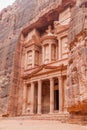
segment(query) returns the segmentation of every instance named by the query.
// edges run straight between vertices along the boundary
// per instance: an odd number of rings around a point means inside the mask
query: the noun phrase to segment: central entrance
[[[54,93],[54,110],[59,110],[59,90],[55,90]]]
[[[59,92],[58,83],[58,79],[55,78],[54,83],[54,110],[59,110]]]
[[[48,80],[44,80],[42,81],[41,94],[41,113],[44,114],[50,113],[50,104],[51,106],[50,101],[51,98],[50,95],[51,97],[50,92],[50,88],[51,90],[50,85],[50,80],[46,79]],[[53,107],[54,111],[58,111],[59,109],[59,94],[58,79],[56,78],[52,79],[54,80],[53,87],[53,91],[54,95],[53,93],[54,97],[53,95],[54,99],[52,100],[54,100],[53,103],[54,109]],[[34,113],[37,114],[38,112],[38,97],[39,99],[38,94],[39,96],[38,92],[38,89],[39,85],[38,87],[38,82],[35,83],[34,94]]]

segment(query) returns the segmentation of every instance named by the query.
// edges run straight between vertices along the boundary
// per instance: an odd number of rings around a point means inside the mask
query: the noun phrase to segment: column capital
[[[54,80],[52,76],[51,78],[48,79],[51,81],[53,81]]]
[[[60,75],[59,74],[58,79],[62,79],[62,77],[64,76]]]
[[[32,81],[29,83],[34,84],[34,82]]]
[[[41,78],[40,80],[39,78],[38,82],[42,82]]]

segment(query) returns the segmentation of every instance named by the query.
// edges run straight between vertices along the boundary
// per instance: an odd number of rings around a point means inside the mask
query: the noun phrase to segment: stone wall
[[[87,66],[87,11],[86,4],[83,4],[84,6],[75,7],[73,12],[72,14],[71,21],[69,29],[69,44],[68,42],[69,48],[69,59],[67,75],[67,91],[66,89],[67,94],[68,110],[69,112],[74,113],[81,113],[79,114],[87,113],[87,109],[86,111],[87,105],[87,79],[87,74],[86,70]]]

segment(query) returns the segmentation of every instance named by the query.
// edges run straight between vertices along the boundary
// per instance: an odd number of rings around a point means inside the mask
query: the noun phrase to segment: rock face
[[[27,33],[34,28],[39,30],[42,33],[50,23],[53,27],[53,20],[57,21],[56,27],[57,26],[59,26],[58,19],[59,19],[59,13],[66,9],[66,8],[70,6],[72,15],[71,16],[71,20],[69,28],[68,44],[69,48],[69,62],[67,72],[67,88],[66,86],[67,105],[68,111],[71,113],[75,112],[84,113],[82,112],[87,113],[87,78],[86,70],[87,58],[86,53],[87,55],[87,1],[85,0],[81,3],[81,1],[79,0],[77,2],[77,4],[75,4],[76,0],[16,0],[13,5],[1,11],[0,16],[0,115],[6,114],[10,114],[12,116],[21,115],[21,109],[22,109],[20,104],[22,104],[21,100],[22,96],[22,90],[21,83],[22,85],[21,78],[21,74],[20,76],[22,66],[20,65],[22,49],[24,37],[22,37],[22,33],[26,38]],[[61,31],[62,29],[60,25]],[[43,29],[42,27],[43,24]]]
[[[67,94],[68,100],[67,98],[68,104],[68,111],[70,112],[83,113],[87,113],[87,95],[87,69],[86,71],[87,63],[87,16],[87,1],[84,1],[83,3],[78,6],[80,7],[75,7],[71,17],[72,20],[70,24],[71,24],[70,28],[69,29],[69,52],[70,50],[69,57],[69,61],[67,77],[67,90],[68,96]]]

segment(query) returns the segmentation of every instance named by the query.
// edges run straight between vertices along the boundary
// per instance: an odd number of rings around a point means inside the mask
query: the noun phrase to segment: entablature
[[[59,71],[60,72],[64,71],[65,69],[67,72],[67,66],[63,64],[59,65],[61,66],[55,66],[43,65],[39,67],[36,69],[32,70],[32,72],[30,72],[26,73],[26,72],[22,74],[21,78],[22,77],[24,79],[30,78],[35,76],[39,76],[42,75],[47,74],[47,75],[52,73],[53,72],[54,73]]]

